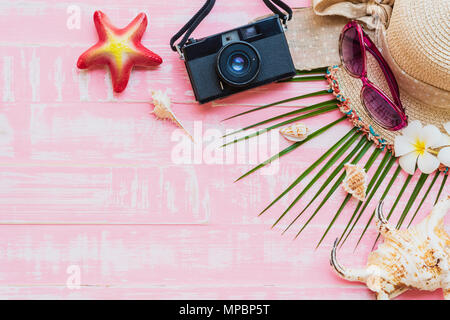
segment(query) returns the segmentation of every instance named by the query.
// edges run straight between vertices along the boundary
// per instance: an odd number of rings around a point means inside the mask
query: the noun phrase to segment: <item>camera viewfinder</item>
[[[245,28],[241,29],[242,35],[243,40],[246,40],[256,36],[259,34],[257,30],[256,26],[252,26]]]

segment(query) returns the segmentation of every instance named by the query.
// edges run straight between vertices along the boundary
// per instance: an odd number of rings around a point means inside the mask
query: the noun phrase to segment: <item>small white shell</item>
[[[187,132],[179,120],[175,116],[171,108],[171,102],[170,98],[166,92],[162,92],[160,89],[156,91],[152,91],[152,98],[154,106],[152,113],[155,115],[157,119],[164,120],[170,120],[178,126],[193,140],[192,136]]]
[[[288,140],[293,142],[297,142],[305,140],[307,137],[309,132],[309,128],[303,123],[296,123],[294,124],[280,129],[280,134],[281,134]]]
[[[345,164],[344,166],[346,170],[346,176],[343,182],[342,181],[342,186],[346,192],[351,194],[360,201],[364,201],[366,194],[367,187],[368,181],[367,175],[364,169],[357,165],[349,164]]]

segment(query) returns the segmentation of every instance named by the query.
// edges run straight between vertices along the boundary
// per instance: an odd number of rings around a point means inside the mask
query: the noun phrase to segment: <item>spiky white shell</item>
[[[384,242],[378,246],[377,250],[371,253],[368,258],[368,265],[373,269],[382,270],[386,277],[390,281],[380,281],[380,283],[368,283],[369,288],[391,289],[397,286],[409,287],[423,290],[432,291],[442,287],[442,280],[441,276],[449,273],[449,262],[450,238],[446,233],[444,228],[443,217],[450,207],[450,199],[440,203],[434,208],[433,213],[429,215],[420,223],[409,229],[398,230],[383,223],[378,221],[378,228],[383,229]]]
[[[431,291],[442,287],[445,299],[450,299],[450,238],[444,228],[444,217],[450,209],[450,196],[439,202],[428,216],[418,224],[408,229],[398,230],[387,222],[379,208],[377,226],[385,241],[374,251],[369,255],[366,269],[356,269],[344,268],[337,263],[336,256],[336,243],[333,249],[331,263],[339,275],[348,280],[365,282],[368,288],[375,292],[378,299],[390,299],[409,289],[417,289]]]
[[[349,164],[345,164],[344,167],[346,171],[346,175],[342,183],[342,186],[346,192],[351,194],[360,201],[364,201],[366,194],[368,179],[367,175],[364,169],[357,165]]]
[[[157,119],[164,120],[170,120],[178,126],[185,131],[185,132],[192,140],[192,136],[187,132],[181,123],[176,117],[171,108],[171,101],[166,89],[165,93],[161,90],[151,91],[152,95],[152,100],[154,108],[152,112],[156,117]]]
[[[170,98],[167,93],[160,90],[155,90],[157,91],[152,91],[152,100],[154,107],[153,112],[158,119],[176,121],[175,118],[176,119],[171,109],[171,102]]]
[[[280,129],[280,133],[288,140],[293,142],[297,142],[305,140],[308,136],[309,130],[307,126],[303,123],[300,123],[300,122]]]

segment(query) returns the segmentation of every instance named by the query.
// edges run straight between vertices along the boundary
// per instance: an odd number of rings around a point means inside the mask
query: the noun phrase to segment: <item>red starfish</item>
[[[80,56],[77,63],[78,68],[83,69],[89,68],[93,65],[108,65],[110,70],[113,84],[113,88],[115,92],[121,92],[126,88],[132,68],[135,66],[155,66],[162,63],[162,58],[143,46],[140,41],[147,26],[147,18],[145,14],[141,13],[126,27],[122,29],[118,29],[112,25],[106,15],[100,11],[94,12],[94,22],[98,33],[99,41]]]

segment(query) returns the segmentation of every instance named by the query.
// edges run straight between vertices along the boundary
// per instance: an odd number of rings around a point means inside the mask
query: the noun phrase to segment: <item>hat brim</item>
[[[307,8],[296,8],[286,34],[295,66],[298,70],[307,70],[339,64],[340,63],[338,41],[342,28],[350,20],[341,16],[320,16],[315,14],[311,7]],[[380,126],[369,117],[360,99],[362,84],[361,80],[352,77],[341,67],[329,67],[328,79],[336,96],[341,100],[340,108],[342,112],[347,113],[355,126],[364,128],[370,139],[391,149],[395,138],[401,132],[397,131],[389,131]],[[450,110],[426,103],[427,99],[426,92],[423,99],[415,98],[403,91],[400,85],[400,98],[408,116],[408,121],[420,120],[423,125],[432,124],[439,128],[442,132],[445,132],[443,125],[450,121]],[[383,73],[375,59],[367,51],[367,59],[368,79],[392,98]],[[372,40],[376,40],[375,33],[371,30],[364,30]]]
[[[340,101],[340,110],[350,115],[355,125],[364,126],[373,140],[381,144],[392,146],[396,135],[401,133],[398,131],[391,131],[384,128],[377,124],[368,114],[361,100],[360,94],[363,85],[361,80],[353,77],[342,67],[336,66],[329,68],[327,77],[335,95],[337,95]],[[444,124],[450,121],[450,111],[430,105],[421,102],[400,89],[400,98],[405,109],[409,122],[416,120],[421,121],[423,125],[431,124],[436,126],[441,131],[445,133]],[[368,53],[367,62],[368,79],[389,96],[391,96],[384,74],[375,59]]]

